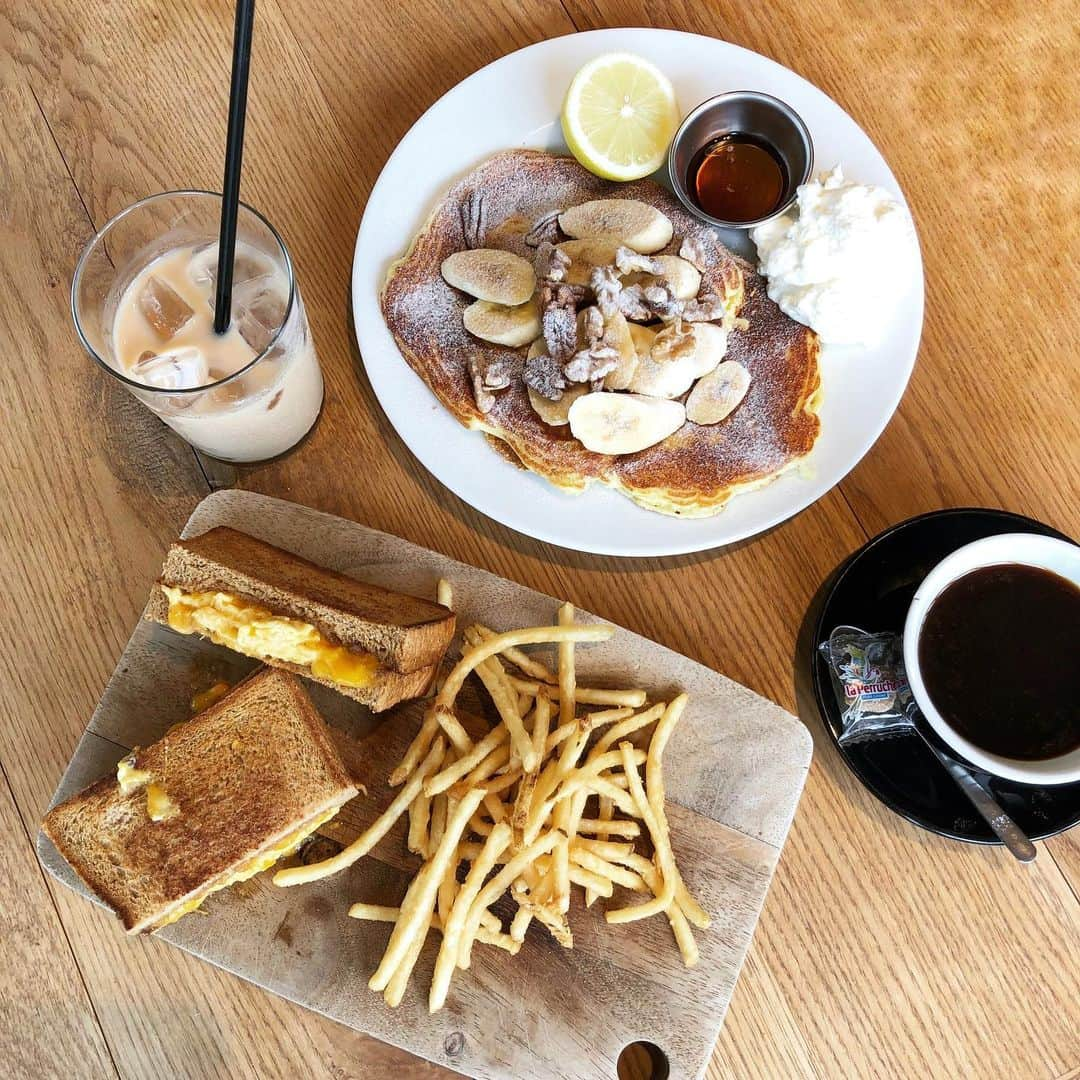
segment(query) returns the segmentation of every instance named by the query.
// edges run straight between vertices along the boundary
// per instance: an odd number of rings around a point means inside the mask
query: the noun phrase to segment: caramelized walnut
[[[542,354],[526,359],[522,375],[524,383],[539,395],[551,401],[559,401],[569,384],[564,374],[560,362],[550,355]]]
[[[682,258],[691,263],[698,271],[703,273],[706,269],[707,261],[703,243],[700,239],[689,236],[684,236],[678,254]]]
[[[663,274],[663,264],[655,258],[638,253],[627,247],[621,246],[615,252],[615,264],[620,274],[628,274],[638,271],[658,276]]]

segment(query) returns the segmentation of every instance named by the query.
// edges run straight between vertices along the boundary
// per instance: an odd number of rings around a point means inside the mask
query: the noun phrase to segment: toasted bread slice
[[[427,692],[433,683],[438,670],[437,664],[404,674],[379,668],[368,685],[361,687],[344,686],[330,679],[315,675],[308,667],[261,655],[260,661],[265,664],[312,680],[354,699],[376,712],[384,711],[397,703],[421,696]],[[145,614],[146,618],[167,626],[169,602],[159,583],[154,586]]]
[[[369,686],[351,687],[313,675],[309,668],[261,655],[263,662],[312,678],[380,711],[402,700],[422,695],[430,686],[455,630],[454,613],[433,602],[393,592],[320,567],[290,553],[228,527],[218,527],[201,536],[173,543],[166,558],[158,588],[153,591],[146,616],[168,626],[168,599],[159,586],[174,586],[186,592],[223,592],[266,609],[275,614],[312,625],[327,641],[351,651],[373,655],[380,665]]]
[[[322,721],[299,682],[292,675],[262,667],[207,710],[175,728],[150,747],[133,751],[135,767],[150,774],[147,782],[124,795],[114,773],[49,811],[42,829],[89,887],[116,911],[130,933],[156,929],[199,903],[208,893],[252,873],[252,860],[269,860],[275,847],[310,829],[358,793]],[[148,784],[155,783],[176,809],[175,816],[154,822],[148,814]]]

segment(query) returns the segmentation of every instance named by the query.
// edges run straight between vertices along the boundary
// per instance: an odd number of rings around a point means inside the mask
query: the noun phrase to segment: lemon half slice
[[[569,148],[577,160],[590,171],[604,178],[622,181],[634,180],[650,174],[662,165],[670,142],[679,124],[680,114],[671,82],[655,65],[631,53],[619,52],[598,56],[582,67],[572,80],[564,102],[561,118],[563,133]]]

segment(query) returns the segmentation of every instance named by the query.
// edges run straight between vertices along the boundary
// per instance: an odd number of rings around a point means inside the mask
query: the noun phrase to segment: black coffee
[[[974,570],[949,585],[932,604],[924,620],[918,644],[919,663],[928,695],[945,720],[970,742],[993,754],[1024,760],[1039,760],[1059,756],[1080,747],[1080,588],[1051,571],[1017,564],[1004,564]]]

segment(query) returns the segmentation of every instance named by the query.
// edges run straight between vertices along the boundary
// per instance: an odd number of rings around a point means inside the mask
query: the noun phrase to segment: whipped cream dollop
[[[750,231],[757,248],[760,272],[767,277],[768,295],[792,318],[814,329],[825,343],[862,344],[877,341],[912,272],[917,255],[917,242],[913,222],[906,207],[882,187],[845,181],[839,165],[824,176],[799,187],[794,208]]]

